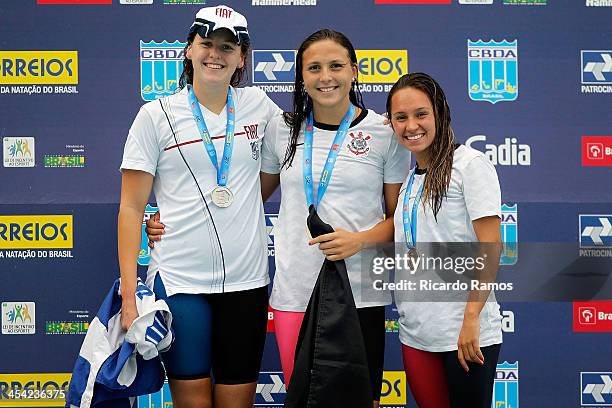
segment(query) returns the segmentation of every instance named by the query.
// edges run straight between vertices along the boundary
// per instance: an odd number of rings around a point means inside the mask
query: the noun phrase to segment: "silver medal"
[[[211,196],[212,202],[220,208],[224,208],[228,207],[232,204],[233,200],[233,195],[231,191],[227,187],[223,186],[216,186],[212,191]]]
[[[408,254],[409,259],[410,257],[411,267],[409,268],[411,272],[415,272],[419,256],[419,254],[416,248],[417,247],[413,247],[409,249]]]
[[[411,247],[408,252],[408,256],[415,261],[419,258],[419,254],[416,248],[417,247]]]

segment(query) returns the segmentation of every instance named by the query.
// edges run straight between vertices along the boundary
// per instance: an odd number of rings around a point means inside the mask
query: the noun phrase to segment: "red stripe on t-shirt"
[[[202,141],[201,137],[200,139],[197,139],[189,141],[174,145],[166,147],[163,151],[167,151],[171,149],[186,145],[199,142],[203,142]],[[211,140],[219,139],[225,137],[225,135],[220,135],[222,136],[215,136],[211,137]],[[244,135],[247,133],[245,132],[239,132],[234,134],[236,136]]]

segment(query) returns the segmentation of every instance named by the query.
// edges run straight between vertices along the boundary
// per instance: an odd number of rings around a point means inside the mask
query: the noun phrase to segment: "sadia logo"
[[[519,372],[518,361],[512,364],[505,362],[501,364],[497,364],[497,367],[494,384],[493,401],[492,407],[498,407],[519,408]]]
[[[73,222],[72,215],[21,215],[19,216],[0,216],[0,249],[61,248],[73,248]]]
[[[168,382],[166,381],[161,389],[157,392],[152,394],[140,396],[138,398],[138,402],[137,406],[140,408],[170,408],[174,406],[172,401],[171,394]]]
[[[612,332],[612,301],[592,301],[588,302],[573,302],[573,328],[575,332]]]
[[[146,222],[158,211],[158,207],[147,204],[145,210],[141,230],[141,246],[139,252],[138,261],[137,259],[138,264],[144,266],[148,266],[150,261],[150,256],[151,252],[148,246],[148,238],[146,232]]]
[[[253,70],[252,75],[254,84],[293,84],[295,80],[295,66],[296,50],[252,50],[252,64]]]
[[[286,390],[282,372],[260,372],[258,383],[256,387],[256,396],[254,406],[259,407],[282,406],[285,400]]]
[[[382,383],[380,405],[399,405],[404,406],[406,403],[406,377],[404,371],[384,371]]]
[[[177,90],[179,80],[183,70],[184,49],[187,44],[177,41],[170,43],[164,41],[160,43],[152,41],[146,43],[141,40],[140,45],[141,77],[141,96],[143,100],[150,101],[173,94]]]
[[[0,374],[0,407],[22,407],[26,406],[35,407],[61,407],[65,406],[65,400],[71,375],[70,373],[27,373],[25,374]]]
[[[579,226],[580,248],[612,248],[612,215],[587,215],[579,214]]]
[[[3,302],[1,310],[2,316],[2,334],[35,334],[35,302]]]
[[[502,213],[501,228],[501,236],[503,244],[503,250],[500,259],[500,265],[512,265],[516,264],[518,257],[518,218],[517,203],[510,207],[506,204],[502,204],[501,213]]]
[[[265,214],[266,227],[268,238],[268,257],[275,257],[274,235],[275,236],[274,230],[276,223],[278,219],[278,214]]]
[[[356,50],[357,59],[358,61],[359,81],[364,84],[374,83],[379,84],[387,83],[392,84],[396,82],[400,77],[408,72],[408,57],[407,50]]]
[[[612,136],[582,136],[582,166],[612,166]]]
[[[51,84],[78,84],[78,51],[0,51],[1,63],[1,67],[0,84],[34,84],[38,85]]]
[[[481,40],[474,42],[468,39],[468,92],[471,99],[475,101],[487,101],[493,104],[500,101],[512,101],[517,99],[518,95],[518,51],[517,40],[510,42],[504,40],[500,42],[491,41],[485,42]]]
[[[501,327],[502,325],[502,331],[505,333],[514,333],[515,331],[515,317],[513,312],[508,310],[501,312],[502,318]]]
[[[517,166],[518,165],[527,166],[531,165],[531,147],[527,144],[519,144],[517,138],[505,138],[504,143],[500,145],[490,144],[486,143],[488,137],[484,135],[475,135],[466,140],[466,146],[482,151],[489,160],[495,165]],[[485,142],[484,146],[479,144]]]
[[[35,167],[35,141],[33,137],[3,137],[3,163],[4,167]]]
[[[600,407],[612,407],[612,372],[581,372],[581,405],[587,407],[597,406]]]

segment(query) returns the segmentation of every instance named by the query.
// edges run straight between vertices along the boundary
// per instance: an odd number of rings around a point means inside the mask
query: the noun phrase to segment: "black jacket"
[[[294,369],[285,400],[285,408],[371,408],[373,400],[369,376],[367,358],[358,316],[347,274],[345,261],[330,261],[326,259],[322,267],[308,305],[300,331],[296,349]],[[332,232],[332,227],[321,220],[317,214],[314,206],[310,206],[307,223],[313,237]]]

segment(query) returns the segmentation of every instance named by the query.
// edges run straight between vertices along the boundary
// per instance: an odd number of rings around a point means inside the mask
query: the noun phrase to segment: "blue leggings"
[[[158,298],[165,299],[173,316],[172,326],[175,336],[175,340],[168,352],[161,354],[169,378],[183,380],[207,378],[213,374],[216,384],[243,384],[257,381],[258,377],[266,334],[268,298],[267,286],[243,291],[214,294],[176,294],[168,297],[158,273],[154,282],[154,291]]]

